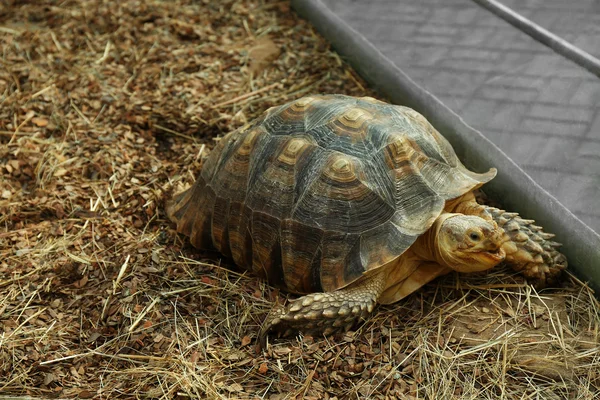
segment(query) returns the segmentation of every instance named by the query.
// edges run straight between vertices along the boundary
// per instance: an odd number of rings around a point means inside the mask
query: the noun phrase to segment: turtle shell
[[[336,290],[356,280],[366,272],[382,266],[399,257],[424,232],[430,227],[443,210],[446,200],[458,197],[494,178],[495,169],[483,174],[471,172],[462,165],[450,144],[417,112],[409,108],[387,104],[368,97],[358,98],[339,95],[305,97],[282,106],[270,109],[252,123],[223,137],[207,159],[195,184],[188,190],[178,195],[168,208],[169,215],[177,224],[178,231],[189,236],[193,245],[200,248],[212,248],[233,259],[235,263],[267,278],[271,283],[297,293],[306,293]]]

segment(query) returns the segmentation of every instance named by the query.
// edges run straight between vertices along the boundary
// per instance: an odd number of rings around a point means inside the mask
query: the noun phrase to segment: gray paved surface
[[[502,149],[548,191],[592,228],[600,233],[600,79],[536,41],[469,0],[374,0],[367,2],[348,0],[323,0],[328,7],[368,39],[418,83],[434,94]]]

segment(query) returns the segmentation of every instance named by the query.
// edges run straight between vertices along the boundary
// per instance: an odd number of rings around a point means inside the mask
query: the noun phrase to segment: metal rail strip
[[[545,45],[553,50],[557,53],[572,61],[599,77],[600,77],[600,60],[578,47],[572,44],[537,24],[514,11],[508,7],[495,0],[473,0],[473,1],[528,35],[537,41]]]

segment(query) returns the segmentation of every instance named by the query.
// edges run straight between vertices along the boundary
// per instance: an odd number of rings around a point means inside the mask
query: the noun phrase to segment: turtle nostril
[[[500,240],[499,239],[501,238],[494,238],[494,240],[490,240],[488,243],[488,249],[493,252],[494,252],[498,251],[501,246]]]

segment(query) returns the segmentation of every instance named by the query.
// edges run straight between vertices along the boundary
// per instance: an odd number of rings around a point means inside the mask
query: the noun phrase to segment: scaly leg
[[[543,286],[554,283],[563,269],[567,267],[566,257],[557,250],[562,245],[551,240],[555,235],[543,231],[542,227],[534,225],[535,221],[521,218],[518,214],[509,212],[493,207],[482,205],[477,203],[473,194],[469,192],[454,208],[453,212],[475,215],[488,219],[493,219],[506,233],[509,240],[502,246],[506,253],[506,262],[515,270],[523,274],[526,278],[534,280],[535,286]]]
[[[387,274],[376,271],[373,275],[365,276],[348,286],[332,292],[310,294],[296,299],[286,306],[276,305],[267,316],[259,333],[259,341],[261,348],[265,347],[267,334],[272,331],[283,332],[284,336],[299,330],[303,332],[317,332],[327,335],[339,330],[348,330],[360,319],[370,314],[374,309],[380,295],[383,291]]]

